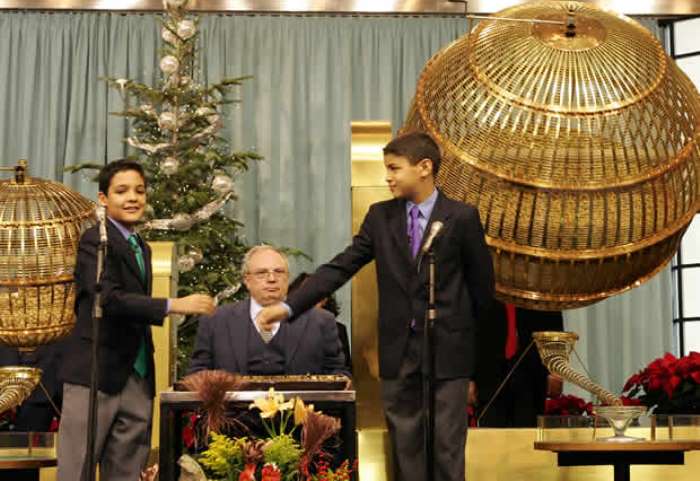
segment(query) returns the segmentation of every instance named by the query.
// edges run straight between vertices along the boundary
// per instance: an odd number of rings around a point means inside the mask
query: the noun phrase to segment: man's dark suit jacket
[[[220,369],[244,375],[248,374],[248,350],[247,343],[249,332],[256,329],[250,317],[250,299],[218,308],[214,315],[200,318],[194,349],[188,373],[211,369]],[[313,308],[304,313],[293,323],[280,326],[285,329],[285,352],[286,374],[341,374],[348,375],[334,317],[325,310]]]
[[[494,301],[481,320],[477,340],[477,369],[475,380],[478,390],[479,404],[484,408],[516,361],[531,342],[533,332],[542,331],[561,331],[563,327],[563,317],[561,311],[538,311],[520,308],[516,308],[516,315],[518,338],[518,348],[514,357],[509,361],[505,359],[505,346],[507,334],[507,315],[505,305],[499,301]],[[481,426],[504,427],[535,427],[537,415],[543,415],[546,396],[548,371],[542,362],[535,346],[532,346],[504,388],[499,394],[482,420]]]
[[[115,394],[121,391],[134,370],[133,366],[141,341],[145,337],[147,343],[148,377],[151,394],[154,393],[153,346],[150,325],[162,325],[167,309],[167,299],[155,299],[150,296],[152,285],[151,254],[149,246],[143,241],[142,246],[146,270],[146,283],[142,282],[140,272],[135,255],[128,242],[109,219],[107,223],[108,245],[102,288],[103,319],[101,324],[98,353],[99,390],[108,394]],[[97,225],[84,232],[80,242],[75,274],[77,290],[75,307],[77,316],[76,325],[68,339],[60,376],[63,382],[88,386],[90,377],[92,334],[92,310],[95,291],[96,263],[99,237]]]
[[[340,287],[368,262],[375,259],[379,297],[379,357],[381,378],[396,379],[409,335],[411,319],[422,327],[427,304],[426,261],[422,260],[419,273],[417,261],[411,257],[407,232],[406,200],[394,199],[372,205],[351,245],[343,252],[321,267],[297,290],[289,296],[287,302],[294,313],[302,312]],[[477,209],[470,205],[450,199],[440,192],[423,236],[425,241],[432,222],[441,221],[445,225],[433,244],[436,261],[437,283],[436,301],[438,318],[435,329],[435,367],[437,379],[465,378],[473,375],[476,319],[491,301],[494,289],[494,275],[491,257],[486,245]]]

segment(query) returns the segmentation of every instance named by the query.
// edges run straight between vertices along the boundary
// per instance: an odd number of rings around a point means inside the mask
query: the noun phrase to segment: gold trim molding
[[[444,0],[194,0],[192,10],[215,12],[283,13],[364,14],[427,14],[460,15],[465,14],[465,3]],[[123,11],[156,11],[163,10],[162,0],[0,0],[0,9],[74,10]],[[689,0],[651,0],[641,2],[637,0],[595,0],[587,3],[628,15],[674,16],[700,15],[700,2]],[[523,2],[511,0],[471,0],[467,2],[469,14],[489,14]]]

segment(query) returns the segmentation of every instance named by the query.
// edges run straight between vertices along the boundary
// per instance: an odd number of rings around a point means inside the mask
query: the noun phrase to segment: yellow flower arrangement
[[[314,404],[305,405],[301,398],[298,397],[294,399],[294,425],[298,426],[304,423],[307,417],[308,413],[314,411]]]
[[[271,387],[266,396],[255,399],[253,403],[250,404],[249,409],[256,409],[260,410],[260,417],[265,419],[274,417],[278,412],[283,412],[293,408],[294,402],[293,400],[285,402],[283,394],[276,394],[274,388]]]

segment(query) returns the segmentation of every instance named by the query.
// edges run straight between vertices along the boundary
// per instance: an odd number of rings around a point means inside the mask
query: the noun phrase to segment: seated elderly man
[[[255,321],[258,313],[263,307],[283,301],[287,296],[289,268],[287,258],[273,247],[262,245],[251,248],[243,259],[244,281],[250,295],[248,299],[232,304],[221,306],[212,316],[200,318],[189,373],[207,369],[221,369],[245,375],[270,375],[337,374],[348,375],[335,321],[331,314],[323,310],[314,308],[302,314],[292,323],[285,322],[274,324],[271,331],[262,331]]]

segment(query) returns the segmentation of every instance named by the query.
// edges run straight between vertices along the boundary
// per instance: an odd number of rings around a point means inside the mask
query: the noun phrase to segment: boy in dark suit
[[[149,454],[154,380],[153,346],[150,325],[161,325],[167,313],[192,314],[212,314],[215,302],[208,296],[198,294],[176,299],[157,299],[151,297],[151,254],[148,246],[133,229],[142,217],[146,203],[146,181],[141,164],[128,160],[117,160],[106,165],[99,174],[99,202],[106,209],[108,245],[102,281],[102,301],[103,315],[98,343],[98,417],[95,441],[96,458],[100,466],[100,479],[104,481],[137,481]],[[75,273],[76,285],[76,326],[67,340],[61,374],[64,384],[62,417],[59,430],[57,481],[75,481],[81,479],[86,449],[91,362],[93,309],[99,236],[98,226],[93,226],[81,236]]]
[[[257,321],[264,330],[274,322],[303,312],[340,287],[368,262],[375,259],[379,297],[379,359],[384,409],[394,453],[395,480],[404,481],[425,481],[425,454],[423,448],[423,409],[421,389],[423,321],[427,307],[426,262],[419,262],[420,249],[432,222],[443,222],[442,231],[433,244],[436,261],[436,296],[437,318],[434,331],[435,347],[435,450],[436,455],[434,479],[446,481],[465,481],[466,415],[468,380],[473,376],[476,320],[492,300],[494,285],[493,268],[477,209],[467,204],[449,199],[436,189],[435,182],[441,159],[438,146],[428,134],[414,132],[395,138],[384,149],[386,180],[395,199],[372,205],[351,245],[343,252],[317,270],[299,289],[289,296],[286,303],[268,307],[258,315]]]

